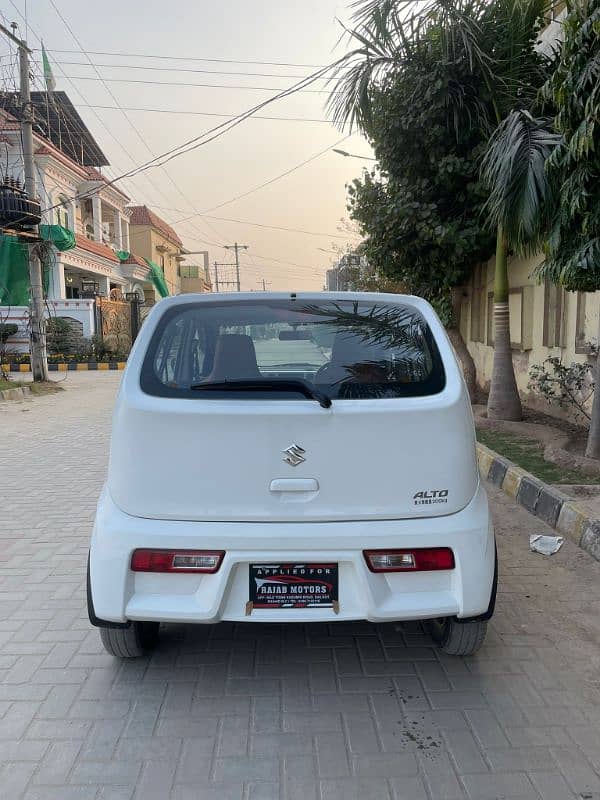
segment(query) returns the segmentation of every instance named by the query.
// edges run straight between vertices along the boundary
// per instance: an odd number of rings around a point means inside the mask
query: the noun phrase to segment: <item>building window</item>
[[[165,256],[161,254],[160,259],[160,265],[164,275],[165,271]]]
[[[544,287],[544,308],[543,331],[543,345],[550,348],[555,347],[562,347],[562,340],[563,326],[562,321],[564,294],[564,290],[560,287],[550,281],[546,281]]]
[[[523,287],[509,289],[509,327],[511,348],[519,350],[523,349],[523,323],[524,303],[523,296],[524,294]]]
[[[487,299],[485,290],[486,288],[485,284],[487,271],[486,265],[477,265],[473,273],[473,279],[471,302],[471,340],[477,342],[483,343],[486,330],[486,307]]]

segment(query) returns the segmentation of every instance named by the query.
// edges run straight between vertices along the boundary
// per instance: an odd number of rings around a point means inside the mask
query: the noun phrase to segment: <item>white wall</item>
[[[79,300],[47,300],[46,316],[68,317],[80,321],[83,326],[83,337],[90,338],[95,332],[94,299],[81,299]],[[18,333],[7,342],[7,348],[22,353],[29,352],[28,310],[26,306],[0,307],[0,321],[14,323],[20,327]]]

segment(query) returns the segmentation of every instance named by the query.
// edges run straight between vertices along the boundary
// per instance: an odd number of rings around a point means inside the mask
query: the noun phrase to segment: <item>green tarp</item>
[[[29,274],[27,245],[14,236],[0,235],[0,306],[27,306],[29,302]]]
[[[149,268],[147,279],[151,281],[159,294],[161,298],[169,296],[169,292],[162,269],[154,262],[149,259],[144,258]]]
[[[50,241],[61,252],[74,248],[76,245],[76,239],[73,231],[58,225],[40,225],[39,228],[41,238],[46,241]]]
[[[14,236],[0,235],[0,305],[4,306],[13,305],[29,305],[29,272],[27,244]],[[76,246],[75,234],[71,230],[58,225],[39,225],[40,238],[51,243],[61,252],[71,249]],[[48,290],[50,267],[52,256],[52,252],[49,258],[45,260],[43,267],[43,283],[45,294]]]

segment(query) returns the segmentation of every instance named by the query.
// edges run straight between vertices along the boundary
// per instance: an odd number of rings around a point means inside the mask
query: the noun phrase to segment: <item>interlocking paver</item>
[[[528,551],[528,534],[548,529],[492,487],[490,494],[496,519],[501,569],[497,611],[482,652],[470,659],[457,659],[438,653],[422,624],[268,625],[166,626],[158,651],[151,658],[121,665],[106,654],[86,618],[84,591],[88,537],[106,465],[111,405],[120,375],[83,373],[67,377],[66,392],[0,409],[3,450],[19,460],[1,459],[0,476],[5,512],[0,525],[0,794],[16,800],[370,800],[485,800],[493,798],[564,800],[600,797],[600,694],[597,677],[600,670],[600,566],[568,541],[551,560]]]

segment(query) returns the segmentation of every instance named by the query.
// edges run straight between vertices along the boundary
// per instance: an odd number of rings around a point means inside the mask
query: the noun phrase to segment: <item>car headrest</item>
[[[215,381],[260,378],[260,373],[258,369],[255,348],[251,336],[240,334],[221,334],[217,340],[212,371],[210,375],[210,380]]]

